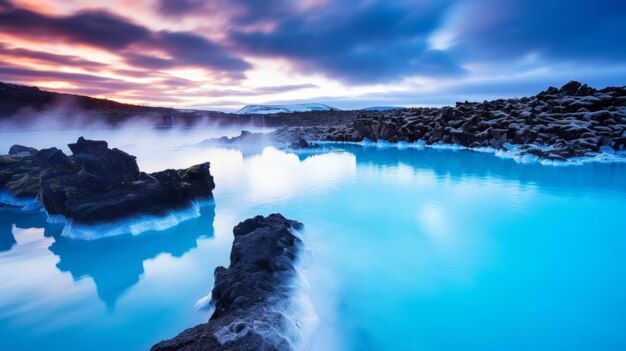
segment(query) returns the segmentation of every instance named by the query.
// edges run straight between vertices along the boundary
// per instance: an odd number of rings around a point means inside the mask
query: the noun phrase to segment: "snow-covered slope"
[[[362,109],[362,110],[369,111],[387,111],[392,110],[401,109],[404,107],[386,106],[374,106],[370,107],[367,107]]]
[[[331,107],[327,105],[318,103],[308,103],[306,104],[275,105],[247,105],[235,113],[238,114],[266,114],[285,113],[298,112],[317,111],[321,111],[338,110],[337,108]]]

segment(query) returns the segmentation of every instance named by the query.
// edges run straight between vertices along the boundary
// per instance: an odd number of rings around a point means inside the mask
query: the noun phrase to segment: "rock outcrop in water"
[[[316,140],[345,141],[361,141],[365,140],[396,142],[414,142],[421,140],[426,144],[456,144],[472,148],[488,147],[507,150],[514,147],[518,153],[535,155],[542,159],[564,160],[575,157],[588,157],[603,153],[613,154],[626,149],[626,87],[613,87],[597,90],[577,82],[571,81],[559,89],[551,87],[535,96],[517,99],[503,99],[478,103],[467,102],[457,103],[455,107],[402,109],[382,112],[362,112],[354,119],[342,125],[281,128],[274,133],[275,138],[287,140],[299,137]]]
[[[209,170],[209,163],[204,163],[180,170],[166,170],[149,174],[140,171],[136,162],[136,158],[118,149],[109,149],[107,142],[88,140],[81,137],[77,142],[68,145],[73,154],[69,157],[57,148],[37,150],[16,145],[12,147],[9,155],[0,157],[0,191],[10,194],[12,204],[20,204],[34,198],[38,199],[50,215],[61,215],[79,224],[91,224],[125,218],[137,215],[163,215],[172,210],[180,209],[190,206],[194,200],[211,198],[215,184]]]
[[[228,268],[218,267],[215,271],[215,283],[212,292],[212,302],[216,308],[208,323],[188,329],[171,340],[163,341],[152,347],[151,351],[198,350],[230,350],[234,351],[253,350],[293,350],[297,347],[300,322],[289,317],[289,302],[292,296],[293,282],[297,275],[294,265],[303,245],[293,230],[302,228],[302,224],[296,221],[286,219],[281,214],[273,214],[267,217],[258,216],[239,223],[233,230],[234,239]]]
[[[299,137],[297,141],[292,142],[289,146],[290,149],[312,149],[317,148],[320,146],[318,144],[312,143],[301,137]]]
[[[267,134],[263,133],[258,133],[242,130],[239,136],[229,137],[224,136],[219,138],[213,138],[204,140],[197,145],[201,146],[222,145],[269,145],[274,141],[272,137]]]

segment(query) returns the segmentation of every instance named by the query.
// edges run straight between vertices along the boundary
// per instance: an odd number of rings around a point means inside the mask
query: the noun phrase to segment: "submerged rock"
[[[215,185],[209,170],[209,163],[199,164],[183,170],[167,170],[150,174],[140,172],[135,157],[115,148],[110,150],[106,141],[87,140],[81,137],[77,142],[69,145],[72,155],[68,156],[56,148],[43,149],[30,156],[16,157],[11,155],[0,157],[0,189],[19,199],[38,198],[50,215],[61,215],[79,224],[92,224],[100,222],[121,219],[138,215],[164,215],[169,211],[190,206],[192,201],[211,197]],[[15,150],[20,150],[18,146],[14,146]]]
[[[215,309],[208,322],[186,330],[174,338],[157,344],[152,347],[151,351],[198,350],[296,350],[300,341],[302,324],[291,318],[289,306],[293,291],[293,282],[297,275],[295,264],[303,244],[293,231],[304,227],[300,222],[286,219],[281,214],[273,214],[266,217],[258,216],[239,223],[233,230],[234,239],[228,268],[218,267],[215,271],[215,283],[212,292],[212,299]]]

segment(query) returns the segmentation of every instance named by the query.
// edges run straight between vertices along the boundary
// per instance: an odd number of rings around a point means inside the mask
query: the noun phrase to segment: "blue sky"
[[[397,0],[393,1],[313,0],[164,0],[146,1],[112,0],[79,1],[75,0],[0,0],[0,80],[39,86],[52,90],[105,97],[133,103],[225,110],[232,110],[251,103],[323,102],[343,109],[378,105],[400,105],[407,106],[451,104],[460,100],[477,100],[534,94],[551,85],[559,86],[572,79],[583,81],[597,87],[626,84],[626,1],[606,0],[588,1],[522,0]]]

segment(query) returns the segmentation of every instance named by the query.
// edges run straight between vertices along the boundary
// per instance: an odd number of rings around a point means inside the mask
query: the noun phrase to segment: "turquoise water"
[[[149,171],[186,166],[209,159],[216,182],[215,205],[203,208],[202,216],[165,231],[115,237],[85,242],[60,237],[60,228],[46,224],[42,214],[28,214],[5,208],[0,211],[0,350],[145,350],[158,341],[208,319],[208,312],[197,309],[193,304],[211,291],[214,267],[227,264],[234,224],[253,215],[277,212],[306,223],[305,240],[314,256],[306,268],[311,298],[320,322],[310,349],[317,350],[626,350],[626,272],[623,268],[626,249],[626,164],[588,164],[583,166],[559,167],[524,164],[472,151],[396,149],[337,144],[315,153],[288,153],[272,147],[249,149],[183,147],[197,142],[218,131],[137,135],[94,131],[86,137],[107,136],[113,145],[137,155],[141,167]],[[4,135],[0,144],[1,151],[13,143],[62,146],[77,136],[76,132]]]

